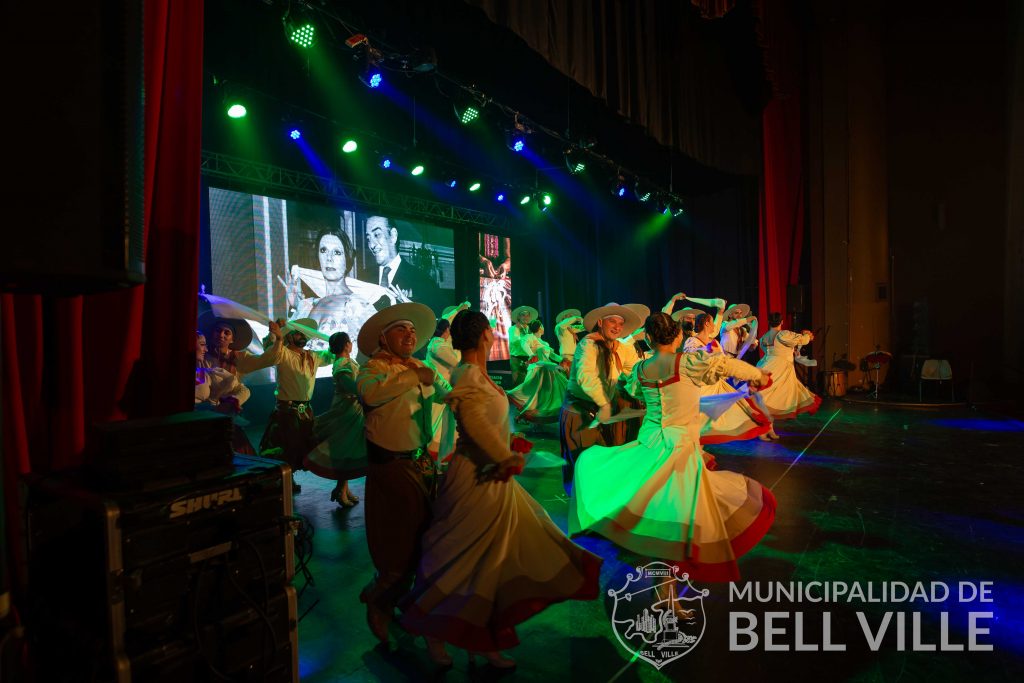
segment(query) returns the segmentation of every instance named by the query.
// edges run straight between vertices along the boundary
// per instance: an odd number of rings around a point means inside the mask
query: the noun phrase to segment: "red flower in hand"
[[[513,437],[510,448],[513,452],[525,455],[531,451],[534,444],[521,436],[518,435]]]
[[[513,476],[521,474],[524,468],[525,462],[522,454],[514,453],[512,457],[505,461],[502,465],[500,470],[495,477],[496,481],[507,482]]]

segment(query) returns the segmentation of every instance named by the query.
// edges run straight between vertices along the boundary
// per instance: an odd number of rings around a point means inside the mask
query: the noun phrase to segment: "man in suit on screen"
[[[388,218],[374,215],[367,219],[365,229],[367,247],[373,256],[377,265],[376,282],[394,293],[398,302],[413,301],[426,304],[437,314],[442,310],[446,302],[436,282],[422,270],[401,256],[398,251],[398,230]]]

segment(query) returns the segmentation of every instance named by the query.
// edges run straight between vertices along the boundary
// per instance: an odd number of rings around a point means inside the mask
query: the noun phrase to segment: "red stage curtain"
[[[197,302],[203,37],[203,2],[177,3],[166,0],[147,0],[145,7],[145,165],[146,284],[129,290],[75,297],[3,294],[0,298],[0,321],[2,325],[4,486],[8,547],[19,561],[21,518],[16,494],[18,475],[33,471],[47,471],[81,463],[88,425],[93,422],[170,414],[193,409],[194,335]]]
[[[759,29],[765,48],[765,67],[773,87],[773,97],[762,113],[763,163],[763,180],[759,227],[759,279],[761,286],[757,312],[760,316],[763,330],[766,316],[775,310],[787,314],[787,285],[799,283],[805,221],[803,113],[802,62],[802,37],[796,22],[791,4],[785,0],[765,0],[759,5],[761,12]],[[791,318],[787,315],[787,323],[792,324]]]

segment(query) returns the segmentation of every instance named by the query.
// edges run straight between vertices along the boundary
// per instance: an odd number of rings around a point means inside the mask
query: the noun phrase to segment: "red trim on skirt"
[[[746,529],[729,542],[734,554],[737,559],[751,550],[766,534],[774,521],[777,502],[771,491],[762,486],[762,507],[757,517]],[[718,563],[700,563],[699,558],[699,547],[694,543],[693,551],[694,557],[690,561],[670,562],[671,565],[679,567],[681,571],[688,573],[691,580],[703,582],[720,583],[738,581],[740,576],[736,559]]]
[[[805,414],[812,415],[816,413],[820,407],[822,400],[820,396],[811,394],[814,396],[814,400],[810,405],[799,407],[794,411],[781,415],[775,416],[774,419],[779,420],[784,420],[796,418],[799,414]]]
[[[734,441],[748,440],[769,432],[772,428],[771,424],[759,424],[754,427],[738,435],[722,434],[714,434],[702,435],[699,441],[701,445],[709,445],[726,443]]]

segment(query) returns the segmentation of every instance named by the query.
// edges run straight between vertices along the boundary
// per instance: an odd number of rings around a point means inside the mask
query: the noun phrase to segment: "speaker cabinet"
[[[144,282],[143,220],[144,212],[144,101],[143,0],[104,0],[100,2],[63,2],[55,12],[34,3],[7,3],[3,30],[8,92],[15,97],[7,102],[9,177],[15,178],[7,204],[9,212],[0,257],[0,291],[79,294],[130,286]]]

